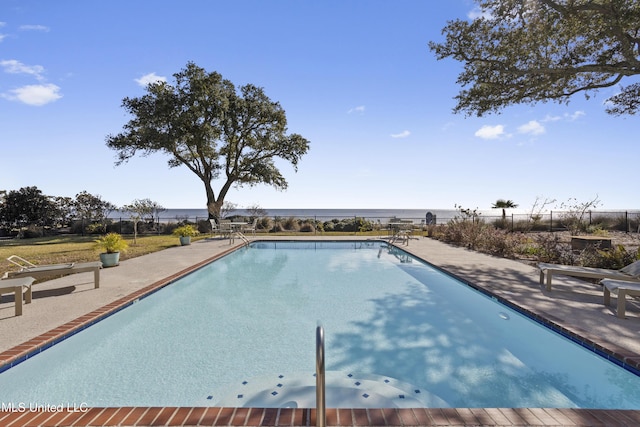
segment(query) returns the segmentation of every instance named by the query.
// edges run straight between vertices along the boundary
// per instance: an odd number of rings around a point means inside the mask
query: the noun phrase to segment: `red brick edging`
[[[4,427],[23,427],[27,426],[58,427],[68,426],[83,427],[120,426],[124,427],[169,426],[264,426],[303,427],[316,425],[316,410],[305,408],[256,408],[148,407],[123,407],[119,408],[85,408],[69,411],[0,412],[0,424]],[[442,409],[417,408],[401,409],[388,408],[384,409],[326,409],[326,426],[525,426],[530,425],[545,426],[640,426],[640,411],[533,408],[448,408]]]

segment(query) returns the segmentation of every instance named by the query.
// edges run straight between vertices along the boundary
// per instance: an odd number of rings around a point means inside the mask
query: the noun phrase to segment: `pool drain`
[[[449,407],[447,403],[438,397],[420,388],[389,377],[367,374],[356,374],[329,370],[326,374],[326,407],[339,408],[433,407]],[[232,389],[226,396],[215,402],[215,406],[236,407],[288,407],[315,408],[315,374],[305,373],[292,373],[248,379]],[[209,404],[216,399],[209,399]]]

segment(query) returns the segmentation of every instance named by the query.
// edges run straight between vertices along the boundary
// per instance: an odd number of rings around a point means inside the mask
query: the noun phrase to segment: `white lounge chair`
[[[540,284],[544,284],[546,275],[546,289],[551,291],[552,275],[560,275],[598,279],[614,279],[635,282],[640,282],[640,260],[626,266],[619,270],[615,270],[600,268],[585,267],[545,263],[539,263],[538,267],[540,270]]]
[[[17,278],[0,280],[0,299],[3,293],[14,293],[15,297],[14,299],[15,303],[15,316],[19,316],[22,315],[23,299],[23,291],[24,293],[24,300],[28,305],[32,300],[32,285],[35,280],[33,277],[23,277],[21,278]]]
[[[4,278],[11,278],[32,277],[36,279],[85,272],[94,272],[94,287],[99,289],[100,279],[100,270],[103,264],[99,261],[94,262],[76,263],[36,265],[16,255],[13,255],[6,259],[20,268],[20,271],[6,272]]]
[[[603,285],[604,297],[604,304],[609,306],[610,302],[610,296],[612,292],[617,294],[617,317],[621,318],[625,318],[626,308],[626,296],[640,296],[640,283],[622,280],[604,279],[599,282]]]

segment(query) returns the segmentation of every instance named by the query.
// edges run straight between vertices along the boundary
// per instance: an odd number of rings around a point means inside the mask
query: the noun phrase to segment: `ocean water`
[[[286,218],[293,217],[303,219],[313,219],[321,221],[359,217],[371,221],[388,222],[391,218],[409,219],[418,224],[425,221],[429,212],[438,224],[443,224],[454,218],[463,216],[459,210],[449,209],[327,209],[300,208],[302,209],[263,209],[265,216],[272,218]],[[160,213],[159,222],[176,222],[184,220],[195,222],[208,218],[207,209],[168,209]],[[637,221],[640,216],[640,210],[629,209],[613,211],[596,210],[585,213],[584,221],[590,222],[593,215],[597,222],[597,217],[624,218],[631,221]],[[518,221],[529,221],[531,213],[529,210],[520,208],[506,209],[506,215],[509,220]],[[502,217],[502,209],[475,210],[480,218],[489,221],[496,220]],[[553,211],[541,213],[542,221],[560,220],[567,211]],[[252,216],[252,212],[245,209],[237,209],[230,212],[225,216]],[[116,211],[109,216],[116,220],[122,219],[126,220],[130,216],[125,212]]]
[[[359,217],[375,221],[375,220],[386,221],[393,217],[407,219],[412,219],[416,222],[425,219],[428,212],[435,216],[441,220],[450,219],[460,215],[460,211],[454,210],[430,209],[308,209],[264,209],[267,217],[281,217],[312,218],[320,220],[326,220]],[[165,220],[190,218],[188,219],[201,218],[207,218],[207,209],[168,209],[160,214],[160,218]],[[479,211],[483,217],[497,217],[501,215],[501,210],[488,210],[484,211]],[[250,212],[244,209],[236,209],[227,216],[239,215],[250,216]]]

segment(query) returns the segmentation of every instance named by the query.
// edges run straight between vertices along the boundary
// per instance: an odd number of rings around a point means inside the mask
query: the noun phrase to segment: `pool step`
[[[407,383],[389,377],[370,374],[355,374],[337,371],[326,371],[326,406],[332,408],[357,408],[450,407],[447,403],[433,394]],[[217,401],[211,395],[209,399],[215,406],[238,407],[314,408],[316,403],[315,374],[305,373],[290,373],[264,377],[252,378],[244,381],[225,396]]]

